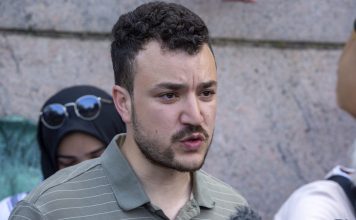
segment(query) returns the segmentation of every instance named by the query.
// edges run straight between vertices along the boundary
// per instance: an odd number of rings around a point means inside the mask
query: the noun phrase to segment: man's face
[[[193,171],[198,169],[202,166],[212,140],[213,132],[215,123],[217,82],[215,60],[208,45],[204,45],[200,52],[193,56],[181,51],[173,51],[162,50],[160,44],[154,41],[147,44],[144,50],[140,51],[136,58],[136,66],[132,104],[131,125],[135,142],[148,160],[157,165],[181,171]]]

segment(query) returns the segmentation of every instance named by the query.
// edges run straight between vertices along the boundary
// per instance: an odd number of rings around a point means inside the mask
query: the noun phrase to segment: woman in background
[[[42,107],[38,122],[37,138],[41,154],[41,166],[44,180],[59,170],[76,164],[88,159],[99,157],[106,147],[116,134],[122,133],[126,132],[125,125],[116,110],[111,96],[104,91],[93,86],[81,85],[63,89],[48,99]],[[0,220],[4,219],[8,219],[11,211],[18,201],[22,200],[28,193],[21,193],[16,195],[6,198],[0,202]]]

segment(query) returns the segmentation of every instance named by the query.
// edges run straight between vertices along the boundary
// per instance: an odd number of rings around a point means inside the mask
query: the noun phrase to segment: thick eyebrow
[[[201,89],[211,88],[212,87],[216,87],[217,85],[217,81],[213,80],[210,81],[201,83],[198,87]]]
[[[172,91],[180,90],[188,88],[188,85],[175,83],[164,82],[164,83],[157,84],[153,89],[153,90],[158,89],[165,89],[174,90]]]
[[[173,83],[165,82],[163,83],[158,84],[150,91],[154,91],[158,89],[167,89],[173,91],[183,90],[188,89],[189,86],[185,84],[183,84]],[[217,85],[217,81],[213,80],[205,82],[203,82],[198,85],[198,89],[204,89],[214,87],[218,86]]]

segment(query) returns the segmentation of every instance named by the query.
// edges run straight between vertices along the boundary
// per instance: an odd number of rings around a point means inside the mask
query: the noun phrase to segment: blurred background
[[[356,12],[356,0],[259,0],[254,4],[246,4],[229,0],[180,0],[174,2],[181,3],[202,17],[210,29],[217,61],[219,82],[217,122],[213,144],[203,169],[238,189],[265,219],[271,219],[282,203],[294,189],[308,182],[321,178],[336,164],[348,165],[349,149],[356,136],[356,124],[353,118],[338,108],[335,93],[337,62],[344,44],[352,30]],[[0,128],[0,141],[6,144],[7,119],[13,115],[20,115],[36,124],[40,107],[47,98],[62,88],[78,84],[91,84],[110,92],[114,81],[110,55],[110,30],[120,15],[147,1],[131,0],[72,1],[68,0],[0,0],[0,117],[7,118]],[[5,178],[4,166],[15,162],[1,159],[0,178]],[[23,162],[22,157],[38,162],[38,158],[22,153],[17,155],[19,164]],[[15,192],[5,193],[8,186],[0,188],[0,199]],[[9,153],[9,148],[15,148],[18,144],[7,144],[7,150],[0,148],[1,154]],[[34,179],[16,177],[17,181],[34,184]],[[29,124],[31,132],[26,140],[33,138],[34,124]],[[32,144],[22,145],[20,149],[35,148]],[[37,172],[31,171],[26,174],[34,177]],[[24,140],[21,136],[11,136],[17,140]]]

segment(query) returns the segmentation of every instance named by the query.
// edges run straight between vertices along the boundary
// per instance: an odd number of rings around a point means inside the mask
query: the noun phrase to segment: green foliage
[[[7,196],[22,192],[27,192],[34,188],[42,179],[42,176],[40,168],[40,153],[36,138],[36,125],[30,121],[20,116],[6,116],[0,119],[0,194],[0,199],[1,199]]]

